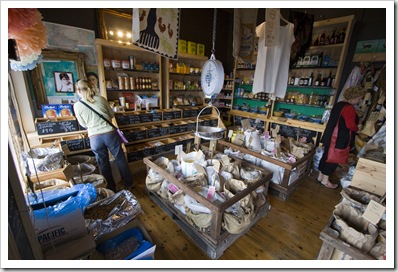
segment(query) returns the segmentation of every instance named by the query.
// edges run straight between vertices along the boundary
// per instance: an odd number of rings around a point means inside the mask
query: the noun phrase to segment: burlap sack
[[[333,223],[333,227],[340,232],[339,238],[348,243],[352,245],[366,253],[374,246],[376,239],[378,235],[378,231],[376,227],[368,221],[362,217],[362,212],[348,204],[341,201],[334,209],[333,213],[335,220]]]
[[[350,204],[352,206],[358,209],[363,213],[366,209],[371,199],[377,202],[381,201],[380,200],[380,198],[367,192],[350,188],[344,188],[341,192],[341,194],[346,202]]]
[[[160,190],[163,179],[159,181],[155,180],[155,181],[152,179],[150,175],[147,175],[145,182],[147,187],[148,191],[155,193],[156,193]]]
[[[204,231],[205,231],[207,227],[209,227],[211,223],[212,215],[211,213],[198,213],[194,212],[190,209],[187,207],[185,208],[186,212],[186,220],[192,225],[196,226],[199,230]]]
[[[183,191],[181,190],[179,190],[173,194],[168,190],[167,192],[168,198],[169,201],[174,204],[181,205],[181,206],[185,204]]]
[[[253,194],[248,194],[239,201],[239,205],[234,205],[234,210],[230,212],[226,210],[223,215],[223,221],[222,225],[229,233],[233,234],[237,234],[241,232],[249,226],[253,219],[255,215],[254,205],[253,200]],[[243,190],[247,187],[243,181],[235,179],[231,179],[225,183],[224,188],[225,195],[227,199],[229,199],[236,195],[238,192]]]
[[[241,167],[240,171],[240,175],[243,180],[247,182],[245,183],[253,183],[257,181],[262,178],[261,172],[252,168],[248,167]]]
[[[232,162],[226,162],[222,161],[221,171],[223,171],[231,173],[235,179],[240,179],[240,170],[239,172],[240,167],[240,163],[236,161]]]

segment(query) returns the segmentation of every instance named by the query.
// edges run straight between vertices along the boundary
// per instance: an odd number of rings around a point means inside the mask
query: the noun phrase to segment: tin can
[[[133,69],[134,71],[135,67],[135,57],[133,56],[129,56],[130,69]]]
[[[126,90],[130,89],[130,81],[128,76],[124,78],[125,82],[124,83],[125,86],[124,86]]]
[[[124,89],[124,78],[121,76],[119,76],[118,79],[118,86],[120,90]]]

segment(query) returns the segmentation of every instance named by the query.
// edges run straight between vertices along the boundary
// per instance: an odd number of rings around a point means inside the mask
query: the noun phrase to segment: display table
[[[147,190],[149,197],[167,213],[174,221],[188,236],[192,238],[196,245],[202,249],[211,259],[218,259],[228,247],[240,237],[249,231],[254,224],[268,213],[270,209],[270,205],[266,197],[268,191],[269,181],[272,176],[271,172],[239,160],[242,166],[246,166],[257,170],[262,173],[262,178],[255,182],[248,185],[247,188],[239,192],[233,197],[222,203],[213,203],[195,191],[194,189],[180,181],[163,169],[154,163],[155,157],[145,157],[144,162],[148,168],[151,168],[158,173],[164,178],[168,180],[175,185],[186,194],[190,196],[207,208],[211,210],[212,214],[211,223],[210,227],[204,231],[197,228],[187,221],[184,214],[179,210],[170,202],[163,199],[158,195]],[[265,203],[257,209],[254,218],[246,228],[238,234],[231,234],[222,227],[223,214],[225,210],[243,198],[257,189],[262,184],[265,188],[263,192],[265,199]],[[201,150],[203,151],[207,148],[202,145]],[[166,155],[164,157],[171,157]]]
[[[356,260],[376,260],[375,258],[369,255],[364,253],[360,250],[338,238],[340,233],[331,227],[333,223],[334,219],[333,214],[328,223],[320,233],[320,238],[323,242],[323,243],[318,255],[318,260],[328,260],[332,259],[333,254],[336,249],[351,257]]]
[[[291,193],[301,185],[307,175],[310,174],[313,160],[313,156],[315,153],[315,149],[312,150],[302,158],[298,159],[295,163],[285,163],[281,161],[261,154],[240,146],[231,143],[223,140],[221,140],[217,143],[222,146],[231,148],[239,151],[245,154],[249,154],[255,157],[266,161],[276,165],[284,168],[284,173],[283,178],[280,184],[272,182],[270,184],[270,193],[272,193],[284,200],[287,200]],[[289,184],[289,181],[291,173],[294,168],[298,168],[298,178]]]

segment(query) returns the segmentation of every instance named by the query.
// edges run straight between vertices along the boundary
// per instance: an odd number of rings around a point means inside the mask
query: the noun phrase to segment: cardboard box
[[[141,223],[138,218],[134,218],[134,219],[125,225],[101,237],[100,239],[96,240],[97,246],[100,246],[103,243],[118,236],[119,235],[129,231],[135,228],[139,229],[143,235],[143,240],[139,248],[134,251],[132,250],[129,255],[125,257],[125,260],[131,259],[134,260],[144,259],[145,260],[153,260],[156,247],[153,243],[151,238]],[[100,253],[101,248],[97,247],[97,254],[93,254],[92,259],[90,255],[90,260],[102,260],[106,257]],[[119,237],[108,246],[113,247],[117,248]],[[141,253],[138,252],[141,247],[144,251]]]
[[[188,41],[188,54],[191,54],[196,55],[196,42]]]
[[[51,171],[38,173],[37,176],[33,173],[31,173],[31,180],[33,183],[41,181],[44,181],[49,179],[54,178],[60,179],[68,181],[73,177],[74,172],[73,168],[71,164],[69,164],[62,168]]]
[[[126,224],[109,233],[105,234],[95,241],[97,245],[98,245],[130,229],[138,227],[142,232],[145,240],[146,240],[152,243],[152,239],[151,238],[143,226],[141,222],[138,217],[135,217],[135,218]]]
[[[379,196],[383,196],[386,192],[386,164],[363,158],[359,158],[350,186],[373,194]]]
[[[179,39],[178,42],[178,52],[181,53],[187,53],[187,41],[185,40]]]
[[[49,260],[68,260],[81,259],[93,253],[96,247],[96,244],[92,234],[90,233],[84,236],[59,245],[54,248],[55,249],[51,248],[47,251],[43,253],[44,259]]]
[[[202,56],[204,56],[205,52],[205,45],[203,44],[197,43],[196,54]]]
[[[44,251],[48,250],[54,245],[59,245],[70,241],[79,238],[84,237],[87,233],[84,219],[82,211],[80,207],[76,207],[74,210],[68,211],[64,213],[60,212],[56,215],[51,216],[47,218],[34,218],[34,225],[38,241]]]

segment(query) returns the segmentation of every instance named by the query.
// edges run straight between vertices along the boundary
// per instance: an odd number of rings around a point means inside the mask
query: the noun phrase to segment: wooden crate
[[[339,232],[331,227],[335,219],[333,215],[332,215],[327,224],[324,228],[320,234],[320,238],[323,242],[321,249],[317,257],[318,260],[332,260],[335,253],[342,252],[342,256],[349,255],[345,257],[348,259],[361,260],[376,260],[375,258],[365,253],[353,246],[345,242],[339,238]]]
[[[38,173],[36,178],[36,175],[32,173],[31,177],[30,177],[33,183],[38,182],[44,181],[53,178],[55,178],[68,181],[73,177],[74,172],[73,168],[71,164],[67,164],[64,168],[57,169],[52,171]]]
[[[312,166],[313,158],[315,151],[314,149],[303,157],[299,159],[294,163],[285,163],[281,161],[269,157],[240,146],[231,143],[223,140],[219,140],[218,144],[224,147],[229,147],[235,150],[239,150],[241,152],[245,154],[249,154],[255,157],[266,161],[272,163],[276,165],[284,168],[284,174],[281,183],[277,184],[273,182],[270,183],[270,192],[283,200],[287,200],[290,195],[301,185],[305,177],[310,174]],[[291,173],[294,168],[297,168],[298,174],[298,178],[289,184]]]
[[[386,164],[363,158],[359,158],[350,186],[379,196],[383,196],[386,192]]]
[[[261,179],[251,184],[245,189],[237,194],[232,198],[222,203],[213,203],[202,196],[189,186],[182,182],[162,168],[154,163],[157,157],[148,157],[143,160],[147,166],[147,170],[151,168],[160,174],[176,186],[181,190],[212,211],[212,216],[210,228],[205,230],[200,230],[195,227],[186,220],[185,215],[170,202],[163,199],[157,194],[147,191],[148,195],[155,203],[161,207],[168,216],[174,220],[174,221],[195,243],[199,247],[212,259],[218,259],[229,246],[242,236],[249,231],[252,226],[259,220],[267,214],[270,209],[270,205],[267,199],[264,205],[259,208],[254,218],[249,225],[241,232],[237,234],[232,234],[222,228],[222,221],[223,215],[226,209],[244,197],[263,185],[265,189],[263,193],[266,199],[270,179],[272,175],[269,171],[255,166],[243,161],[236,159],[241,162],[242,166],[249,166],[262,172],[263,176]],[[206,154],[207,147],[202,145],[201,148]],[[163,156],[168,157],[172,157],[174,153]]]

